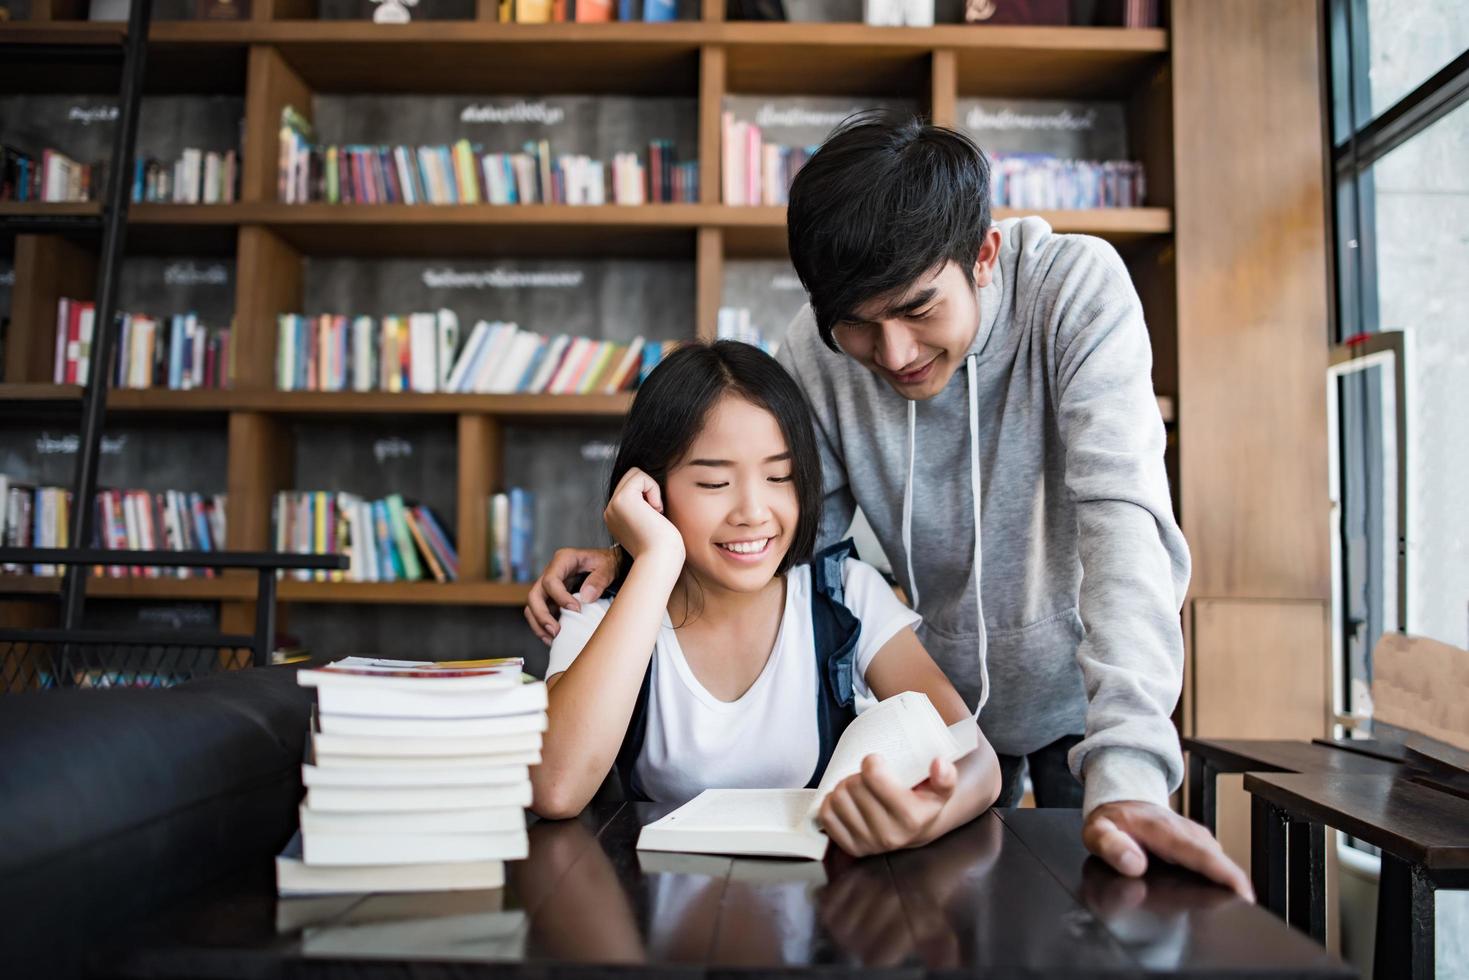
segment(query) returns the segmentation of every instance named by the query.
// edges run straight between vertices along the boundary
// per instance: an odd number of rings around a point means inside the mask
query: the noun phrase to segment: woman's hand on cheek
[[[830,838],[849,854],[858,857],[923,845],[932,838],[932,830],[945,806],[957,788],[958,776],[954,764],[936,759],[931,764],[929,778],[911,790],[898,783],[879,756],[869,755],[864,759],[861,772],[842,781],[824,800],[819,812],[819,822]]]
[[[656,481],[640,469],[632,468],[624,475],[604,512],[604,521],[616,541],[635,559],[658,557],[682,564],[685,554],[683,540],[676,527],[665,517],[661,489]]]

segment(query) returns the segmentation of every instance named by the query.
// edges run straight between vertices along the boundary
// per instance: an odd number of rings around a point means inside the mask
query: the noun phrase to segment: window
[[[1335,571],[1333,608],[1338,672],[1337,709],[1344,714],[1370,715],[1371,651],[1384,631],[1398,629],[1469,648],[1469,429],[1469,254],[1469,4],[1454,0],[1329,0],[1330,31],[1336,295],[1332,367],[1328,383],[1332,428]]]

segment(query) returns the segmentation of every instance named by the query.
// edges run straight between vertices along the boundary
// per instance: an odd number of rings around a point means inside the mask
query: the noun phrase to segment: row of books
[[[731,112],[723,114],[723,202],[732,205],[784,205],[788,203],[789,188],[796,175],[815,151],[817,147],[795,147],[763,142],[761,128],[755,124],[736,120]]]
[[[174,390],[228,387],[232,330],[228,328],[211,328],[200,322],[197,314],[192,312],[163,319],[135,313],[118,314],[118,346],[108,380],[117,388],[144,388],[163,387]],[[96,333],[95,303],[62,298],[58,303],[53,381],[58,384],[87,384]]]
[[[81,163],[54,149],[44,149],[38,158],[7,145],[0,145],[0,200],[57,203],[90,201],[101,197],[105,186],[105,162],[90,164]]]
[[[535,513],[534,495],[529,491],[513,486],[506,492],[496,493],[489,498],[488,535],[488,551],[490,558],[490,580],[503,583],[531,581],[534,575],[531,553],[534,536]]]
[[[289,106],[282,113],[278,190],[282,203],[421,204],[562,204],[583,205],[694,202],[698,200],[697,162],[678,160],[675,145],[666,139],[649,142],[646,166],[635,152],[615,154],[611,167],[584,154],[553,155],[548,140],[527,142],[519,153],[485,153],[483,147],[464,138],[449,146],[315,145],[310,123]]]
[[[350,567],[344,571],[296,571],[293,576],[300,580],[386,582],[423,580],[430,575],[438,583],[458,580],[459,561],[452,537],[426,505],[409,506],[398,493],[373,501],[352,493],[317,491],[283,491],[276,494],[274,505],[274,540],[277,551],[301,554],[348,554]]]
[[[187,147],[180,158],[172,162],[139,158],[135,163],[131,196],[132,202],[207,204],[232,203],[236,201],[239,172],[239,160],[236,151],[208,151]]]
[[[716,339],[737,341],[754,346],[773,356],[777,353],[778,343],[767,340],[759,327],[753,323],[750,309],[743,307],[721,307],[718,311],[716,323]]]
[[[320,669],[299,671],[298,683],[315,690],[316,697],[302,779],[307,792],[299,810],[299,831],[276,861],[278,893],[283,897],[325,894],[491,889],[505,884],[504,862],[527,857],[526,813],[532,798],[529,767],[540,763],[547,704],[545,684],[525,674],[520,658],[434,663],[349,657]]]
[[[94,547],[110,550],[169,551],[216,551],[224,546],[227,522],[226,497],[173,490],[155,491],[104,488],[97,491]],[[6,547],[66,547],[69,542],[72,496],[66,488],[26,485],[0,473],[0,525],[4,525],[1,537]],[[213,577],[213,569],[100,566],[92,570],[95,575],[113,577]],[[5,572],[53,576],[62,571],[55,564],[38,564],[28,569],[7,563]]]
[[[675,341],[651,341],[638,337],[628,344],[566,335],[551,337],[523,330],[513,323],[485,323],[477,323],[447,380],[445,391],[508,394],[611,394],[633,390],[660,361],[679,344]]]
[[[142,490],[100,490],[96,497],[99,546],[108,550],[181,551],[216,551],[225,548],[227,526],[227,497],[222,494],[209,496],[173,490],[152,493]],[[179,578],[215,577],[214,569],[205,569],[110,566],[93,570],[95,574],[111,577]]]
[[[646,341],[640,337],[628,344],[562,335],[553,338],[520,329],[515,323],[478,321],[461,347],[458,315],[444,308],[436,312],[374,318],[366,316],[281,314],[278,318],[276,375],[279,390],[567,394],[614,393],[632,389],[677,343]]]
[[[992,202],[995,206],[1026,209],[1085,209],[1141,206],[1145,199],[1145,181],[1143,164],[1132,161],[1083,161],[1028,154],[1005,155],[997,154],[993,157],[991,178]]]
[[[131,198],[133,202],[211,204],[236,201],[239,165],[236,151],[208,151],[187,147],[176,161],[137,158],[132,173]],[[58,203],[100,200],[106,187],[106,161],[84,164],[57,150],[46,148],[38,158],[9,146],[0,146],[0,200]]]
[[[619,21],[626,22],[665,22],[678,20],[677,0],[616,0],[615,9],[613,0],[499,0],[498,18],[501,23],[550,23],[573,22],[586,23]]]

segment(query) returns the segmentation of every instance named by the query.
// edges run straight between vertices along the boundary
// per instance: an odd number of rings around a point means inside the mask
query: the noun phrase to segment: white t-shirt
[[[652,801],[684,802],[707,788],[799,788],[810,782],[820,752],[816,724],[817,697],[810,566],[803,563],[787,573],[785,603],[775,645],[760,675],[740,698],[730,703],[717,699],[696,678],[685,657],[666,611],[655,645],[645,739],[634,771],[637,784]],[[873,657],[900,629],[916,627],[922,618],[901,603],[876,569],[850,558],[844,564],[845,605],[861,622],[853,679],[859,711],[873,700],[864,677]],[[566,670],[587,643],[609,609],[610,599],[583,605],[581,612],[564,610],[549,655],[547,678]]]

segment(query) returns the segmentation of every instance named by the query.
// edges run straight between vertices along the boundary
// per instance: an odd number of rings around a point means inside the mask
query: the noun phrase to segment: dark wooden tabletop
[[[1335,828],[1434,871],[1458,871],[1469,869],[1469,800],[1394,776],[1333,773],[1247,773],[1244,778],[1245,790],[1300,816]]]
[[[110,976],[221,977],[741,976],[806,973],[912,978],[946,976],[1136,976],[1161,972],[1200,976],[1351,977],[1340,961],[1265,911],[1185,872],[1159,865],[1138,881],[1122,878],[1086,855],[1081,843],[1079,812],[1026,810],[990,813],[927,847],[859,861],[833,850],[825,862],[774,861],[638,852],[634,846],[641,825],[667,812],[667,807],[619,804],[587,810],[576,820],[533,824],[529,859],[510,864],[507,888],[490,892],[276,900],[268,868],[240,877],[139,929],[99,961]]]
[[[1298,773],[1348,773],[1390,775],[1401,771],[1400,760],[1387,759],[1381,752],[1369,753],[1319,741],[1249,739],[1209,739],[1188,737],[1182,740],[1185,750],[1201,755],[1220,770],[1230,772],[1267,771]]]

